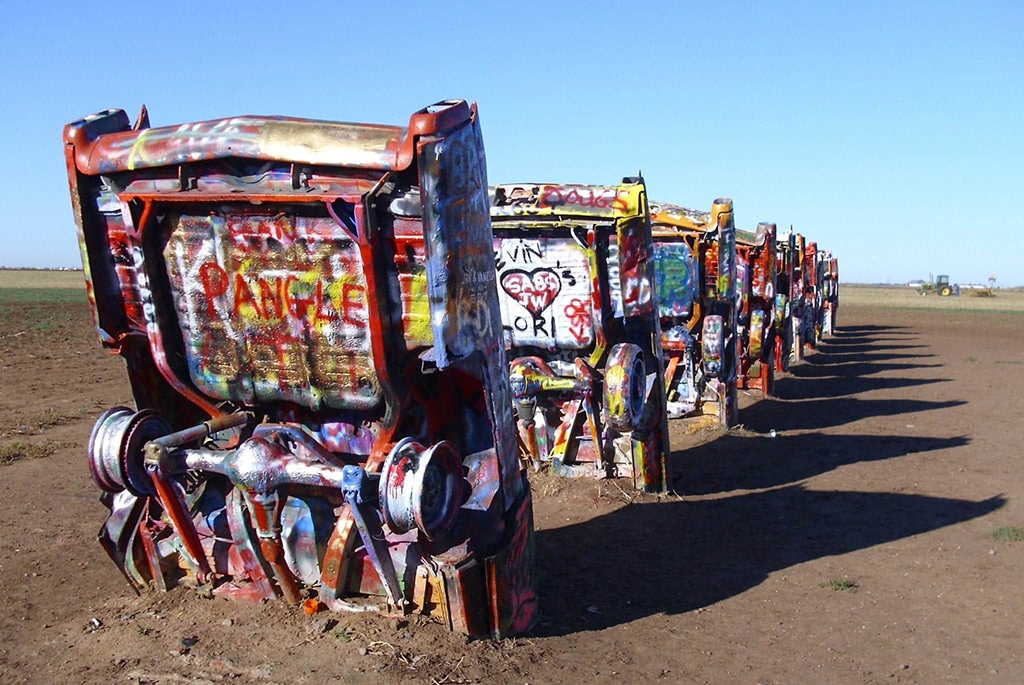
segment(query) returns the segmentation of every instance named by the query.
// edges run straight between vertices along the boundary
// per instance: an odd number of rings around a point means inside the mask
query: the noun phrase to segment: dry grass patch
[[[33,459],[49,457],[60,449],[70,446],[67,442],[49,440],[37,442],[14,441],[0,446],[0,465],[7,465],[22,459]]]
[[[992,534],[992,538],[998,542],[1020,542],[1024,541],[1024,527],[1020,526],[1011,526],[1003,526],[999,528]]]
[[[547,467],[542,467],[540,471],[535,471],[531,468],[527,469],[529,479],[532,491],[536,496],[545,497],[555,497],[563,493],[569,485],[568,480],[564,477],[556,475]]]
[[[37,414],[28,416],[22,415],[16,415],[0,426],[0,437],[14,435],[37,435],[47,428],[72,423],[80,418],[81,412],[74,414],[64,413],[55,408],[51,407]]]

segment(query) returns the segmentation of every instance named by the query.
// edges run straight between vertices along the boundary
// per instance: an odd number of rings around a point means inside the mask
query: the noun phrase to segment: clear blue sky
[[[206,2],[167,3],[3,2],[0,6],[0,266],[71,266],[79,263],[61,148],[62,125],[99,109],[124,108],[132,119],[144,102],[156,126],[242,114],[276,114],[347,121],[405,124],[411,111],[443,98],[464,98],[479,101],[491,182],[538,181],[609,183],[642,170],[652,198],[704,209],[718,196],[733,197],[739,227],[751,229],[761,220],[793,227],[839,256],[843,281],[898,282],[946,272],[957,282],[983,282],[993,273],[1001,286],[1024,285],[1024,3],[1019,0],[964,2],[613,2],[538,4],[527,2]]]

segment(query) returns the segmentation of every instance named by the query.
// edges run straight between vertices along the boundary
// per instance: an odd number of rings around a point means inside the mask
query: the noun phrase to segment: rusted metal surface
[[[404,170],[414,162],[415,137],[458,127],[468,115],[469,107],[464,101],[428,108],[412,116],[408,127],[335,122],[283,117],[242,116],[157,128],[129,129],[127,115],[121,110],[107,110],[72,123],[66,129],[65,142],[74,146],[74,164],[84,174],[93,175],[171,166],[222,159],[247,159],[383,171]]]
[[[492,188],[492,219],[504,341],[512,360],[510,374],[524,457],[538,468],[547,463],[557,473],[568,476],[631,477],[636,487],[654,492],[665,488],[665,458],[669,451],[651,236],[645,187],[642,179],[625,179],[618,187],[563,184],[505,184]]]
[[[709,213],[666,203],[653,203],[651,207],[662,341],[665,358],[669,413],[674,417],[705,416],[722,425],[733,425],[737,422],[736,391],[738,368],[738,332],[736,320],[742,289],[736,285],[742,270],[737,256],[731,199],[721,199],[714,202]]]
[[[89,447],[88,464],[111,512],[100,541],[134,588],[165,589],[180,580],[165,569],[186,568],[186,576],[223,595],[249,601],[281,596],[293,604],[314,593],[332,610],[362,609],[353,596],[378,595],[400,610],[428,612],[473,637],[499,637],[526,632],[536,619],[531,494],[520,466],[496,281],[485,160],[475,106],[452,100],[416,112],[405,127],[333,123],[274,117],[245,117],[150,129],[146,113],[132,129],[124,112],[112,109],[66,126],[65,146],[73,206],[97,334],[104,345],[125,357],[137,407],[112,409],[98,420]]]

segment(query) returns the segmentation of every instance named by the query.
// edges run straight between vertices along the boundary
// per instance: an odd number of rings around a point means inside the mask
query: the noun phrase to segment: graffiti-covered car
[[[777,370],[787,371],[791,363],[797,363],[803,360],[805,349],[814,339],[815,305],[814,288],[808,289],[808,271],[805,256],[806,238],[791,228],[777,243],[778,267],[777,279],[776,312],[780,337],[776,366]]]
[[[754,233],[737,230],[737,288],[739,300],[737,338],[739,347],[738,388],[759,389],[766,397],[774,393],[775,337],[772,333],[775,298],[776,263],[776,224],[768,222],[761,222]]]
[[[95,328],[103,345],[124,357],[136,407],[112,407],[95,423],[88,449],[88,464],[111,514],[100,531],[100,542],[133,587],[164,589],[176,584],[200,586],[214,595],[260,601],[277,597],[335,610],[377,608],[381,597],[394,609],[427,613],[472,637],[498,637],[526,632],[536,616],[531,493],[520,465],[496,287],[484,152],[475,105],[449,100],[415,112],[406,127],[247,116],[152,129],[145,109],[133,127],[122,110],[108,110],[69,124],[64,131],[67,170]]]
[[[505,341],[511,365],[510,377],[525,459],[537,465],[548,463],[554,472],[567,476],[631,477],[636,487],[653,492],[664,488],[668,433],[651,258],[652,242],[644,180],[629,177],[617,186],[538,184],[509,184],[492,187],[492,219],[495,257]]]
[[[834,334],[836,329],[837,313],[839,302],[839,273],[838,260],[834,257],[832,252],[826,250],[819,253],[819,264],[818,273],[820,281],[820,288],[822,303],[822,319],[819,327],[823,336]]]
[[[801,359],[807,351],[816,349],[821,337],[820,323],[822,316],[822,303],[820,289],[819,274],[818,251],[816,242],[807,242],[802,236],[798,236],[798,246],[803,245],[801,269],[800,270],[802,283],[801,300],[799,308],[800,316],[799,337],[802,344],[800,355]]]
[[[799,328],[799,317],[794,315],[799,309],[801,297],[801,251],[797,249],[797,235],[791,228],[782,235],[777,237],[776,246],[776,281],[773,325],[771,331],[774,343],[776,372],[785,372],[789,370],[791,360],[795,360],[800,350],[794,344]]]
[[[736,425],[738,411],[736,394],[738,365],[737,344],[737,255],[732,199],[715,199],[710,213],[665,203],[652,203],[651,210],[662,344],[665,360],[669,411],[674,416],[709,416],[722,426]]]

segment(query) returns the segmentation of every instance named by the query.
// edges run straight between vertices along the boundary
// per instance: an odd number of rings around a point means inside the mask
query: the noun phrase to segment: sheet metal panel
[[[197,387],[212,398],[251,404],[270,401],[290,401],[315,409],[324,405],[335,408],[370,409],[382,399],[369,340],[365,275],[358,247],[349,235],[330,218],[283,215],[214,214],[201,216],[186,214],[171,218],[172,230],[163,254],[179,319],[190,376]]]

